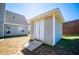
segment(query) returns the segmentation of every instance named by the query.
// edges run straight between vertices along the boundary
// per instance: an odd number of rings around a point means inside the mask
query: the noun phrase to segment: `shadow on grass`
[[[79,53],[79,39],[75,39],[71,40],[71,39],[62,38],[55,46],[50,46],[46,44],[43,44],[39,47],[33,51],[32,52],[28,50],[25,48],[21,51],[24,55],[78,55]]]
[[[66,50],[72,52],[72,53],[77,55],[78,53],[79,55],[79,39],[68,39],[62,38],[62,40],[61,40],[54,46],[57,47],[60,49],[64,48],[62,49]]]
[[[55,45],[58,46],[64,46],[66,48],[75,48],[79,47],[79,39],[67,39],[63,38]]]

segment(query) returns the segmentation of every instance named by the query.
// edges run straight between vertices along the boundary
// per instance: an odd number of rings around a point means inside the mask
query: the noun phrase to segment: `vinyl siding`
[[[53,44],[53,17],[52,16],[44,18],[45,19],[44,22],[44,43],[51,45]]]
[[[3,25],[5,24],[0,24],[0,37],[3,37],[4,35],[4,30]]]
[[[34,31],[35,35],[35,37],[38,41],[40,38],[40,32],[39,34],[40,30],[40,24],[39,20],[36,20],[35,25],[35,30],[34,28],[35,32]]]
[[[61,23],[57,20],[59,20],[56,16],[55,19],[55,44],[61,39],[62,35],[62,23]]]
[[[4,17],[5,13],[4,15],[5,11],[5,4],[4,3],[0,3],[0,37],[3,37],[4,35]]]
[[[44,18],[43,18],[41,19],[40,20],[40,40],[44,42]]]
[[[5,36],[9,36],[18,35],[27,35],[28,33],[28,28],[25,26],[12,25],[7,24],[9,25],[7,25],[6,23],[5,28],[4,30]],[[6,27],[7,26],[8,26],[11,28],[9,29],[11,32],[10,34],[6,34],[6,30],[8,30]],[[21,27],[26,28],[21,30],[19,29],[21,28],[23,28]],[[24,32],[21,31],[24,30]]]

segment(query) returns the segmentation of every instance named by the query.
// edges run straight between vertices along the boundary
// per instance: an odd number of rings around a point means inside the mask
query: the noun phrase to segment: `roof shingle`
[[[14,24],[27,25],[28,24],[25,17],[22,15],[9,11],[6,10],[6,18],[5,16],[6,20],[5,18],[5,23],[10,23]]]

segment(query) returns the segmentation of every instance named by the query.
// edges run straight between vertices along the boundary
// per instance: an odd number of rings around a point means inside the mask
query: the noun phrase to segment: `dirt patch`
[[[18,37],[6,38],[4,40],[0,41],[0,55],[11,55],[18,54],[16,55],[21,54],[23,53],[19,52],[24,48],[24,44],[30,40],[29,37],[30,36],[20,36],[22,37]]]

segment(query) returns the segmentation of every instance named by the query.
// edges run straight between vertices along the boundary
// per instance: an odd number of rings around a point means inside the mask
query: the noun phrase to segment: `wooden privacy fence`
[[[63,35],[78,35],[79,33],[79,19],[76,20],[63,23]]]

